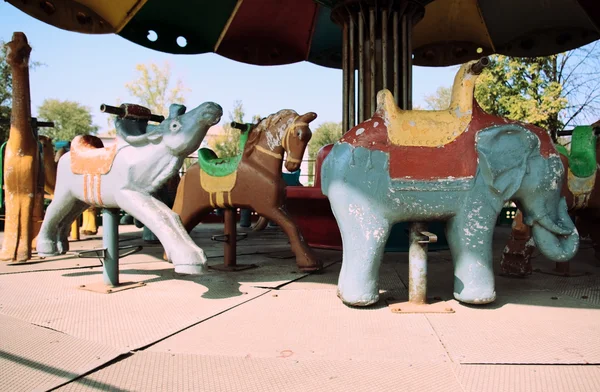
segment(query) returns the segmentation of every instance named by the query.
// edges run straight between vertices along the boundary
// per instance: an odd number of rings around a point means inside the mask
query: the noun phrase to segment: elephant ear
[[[528,160],[531,154],[539,151],[540,142],[536,135],[524,128],[516,125],[502,125],[488,128],[479,132],[476,139],[479,162],[479,168],[480,174],[488,185],[504,200],[509,200],[519,188],[527,170]]]

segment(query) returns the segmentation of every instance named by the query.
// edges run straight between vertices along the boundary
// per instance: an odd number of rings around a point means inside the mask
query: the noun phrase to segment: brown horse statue
[[[282,110],[271,115],[241,134],[240,139],[240,155],[228,158],[218,158],[211,150],[202,148],[199,152],[199,162],[191,166],[182,178],[177,190],[173,211],[180,215],[183,224],[188,232],[201,222],[202,218],[215,208],[250,208],[280,226],[288,237],[299,269],[306,271],[321,269],[322,264],[315,256],[304,240],[299,230],[285,209],[285,186],[282,176],[282,166],[285,154],[285,166],[291,173],[299,168],[304,152],[312,134],[308,124],[317,117],[312,111],[300,116],[294,110]]]

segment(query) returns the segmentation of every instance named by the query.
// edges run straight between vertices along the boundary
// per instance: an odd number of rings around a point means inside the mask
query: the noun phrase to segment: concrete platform
[[[328,267],[318,275],[298,272],[286,238],[277,228],[248,234],[248,239],[239,243],[238,262],[258,264],[259,268],[231,273],[212,271],[198,278],[175,274],[172,265],[162,260],[162,246],[143,244],[140,230],[132,226],[121,226],[121,244],[145,246],[141,252],[121,260],[121,281],[144,282],[144,287],[106,294],[82,290],[80,286],[102,282],[102,269],[99,259],[79,259],[74,253],[20,265],[0,264],[0,391],[62,390],[67,391],[372,391],[600,391],[600,269],[588,244],[584,243],[570,268],[587,274],[571,279],[537,272],[527,279],[496,278],[498,300],[490,306],[465,306],[452,299],[452,263],[449,251],[430,252],[429,273],[429,295],[443,298],[456,312],[452,314],[393,314],[386,305],[385,299],[407,300],[407,254],[387,253],[381,269],[380,287],[382,300],[371,308],[348,308],[335,296],[342,252],[316,250]],[[222,264],[223,246],[209,239],[222,231],[220,224],[199,225],[191,235],[205,251],[211,264]],[[101,247],[101,233],[70,244],[73,252]],[[495,233],[494,252],[498,261],[510,228],[500,226]],[[551,270],[554,264],[536,255],[534,268]]]

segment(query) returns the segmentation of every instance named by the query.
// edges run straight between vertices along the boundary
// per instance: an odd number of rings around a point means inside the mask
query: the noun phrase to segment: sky
[[[304,62],[281,66],[262,67],[240,63],[212,53],[197,55],[176,55],[158,52],[135,44],[117,35],[89,35],[62,30],[37,20],[5,2],[0,0],[0,40],[10,41],[13,32],[20,31],[25,33],[32,48],[31,60],[43,63],[30,72],[32,116],[36,117],[38,108],[46,98],[76,101],[90,108],[94,124],[100,127],[100,133],[108,131],[107,115],[100,112],[99,108],[102,103],[115,105],[119,102],[136,102],[127,92],[125,84],[136,79],[135,65],[153,62],[160,64],[169,61],[173,78],[180,78],[190,91],[186,95],[186,106],[194,107],[206,101],[216,102],[223,107],[224,115],[221,124],[226,122],[236,100],[241,100],[246,114],[245,121],[251,121],[252,116],[258,114],[264,117],[281,109],[292,109],[300,113],[315,111],[319,117],[311,124],[313,131],[321,123],[330,121],[341,122],[342,106],[342,71]],[[458,67],[413,67],[413,103],[425,108],[424,97],[434,93],[440,85],[450,87]]]

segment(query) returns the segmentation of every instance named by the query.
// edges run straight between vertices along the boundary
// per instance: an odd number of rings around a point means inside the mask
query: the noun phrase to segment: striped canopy
[[[89,34],[115,33],[137,44],[160,51],[177,54],[195,54],[213,52],[238,61],[260,65],[276,65],[304,61],[337,68],[341,68],[341,28],[330,19],[332,9],[353,0],[45,0],[39,1],[5,0],[27,14],[59,28]],[[538,56],[554,54],[578,47],[600,38],[600,5],[598,0],[412,0],[425,6],[425,16],[415,27],[413,37],[414,65],[441,66],[462,63],[485,54],[498,53],[515,56]],[[364,4],[385,6],[393,0],[364,0]]]

